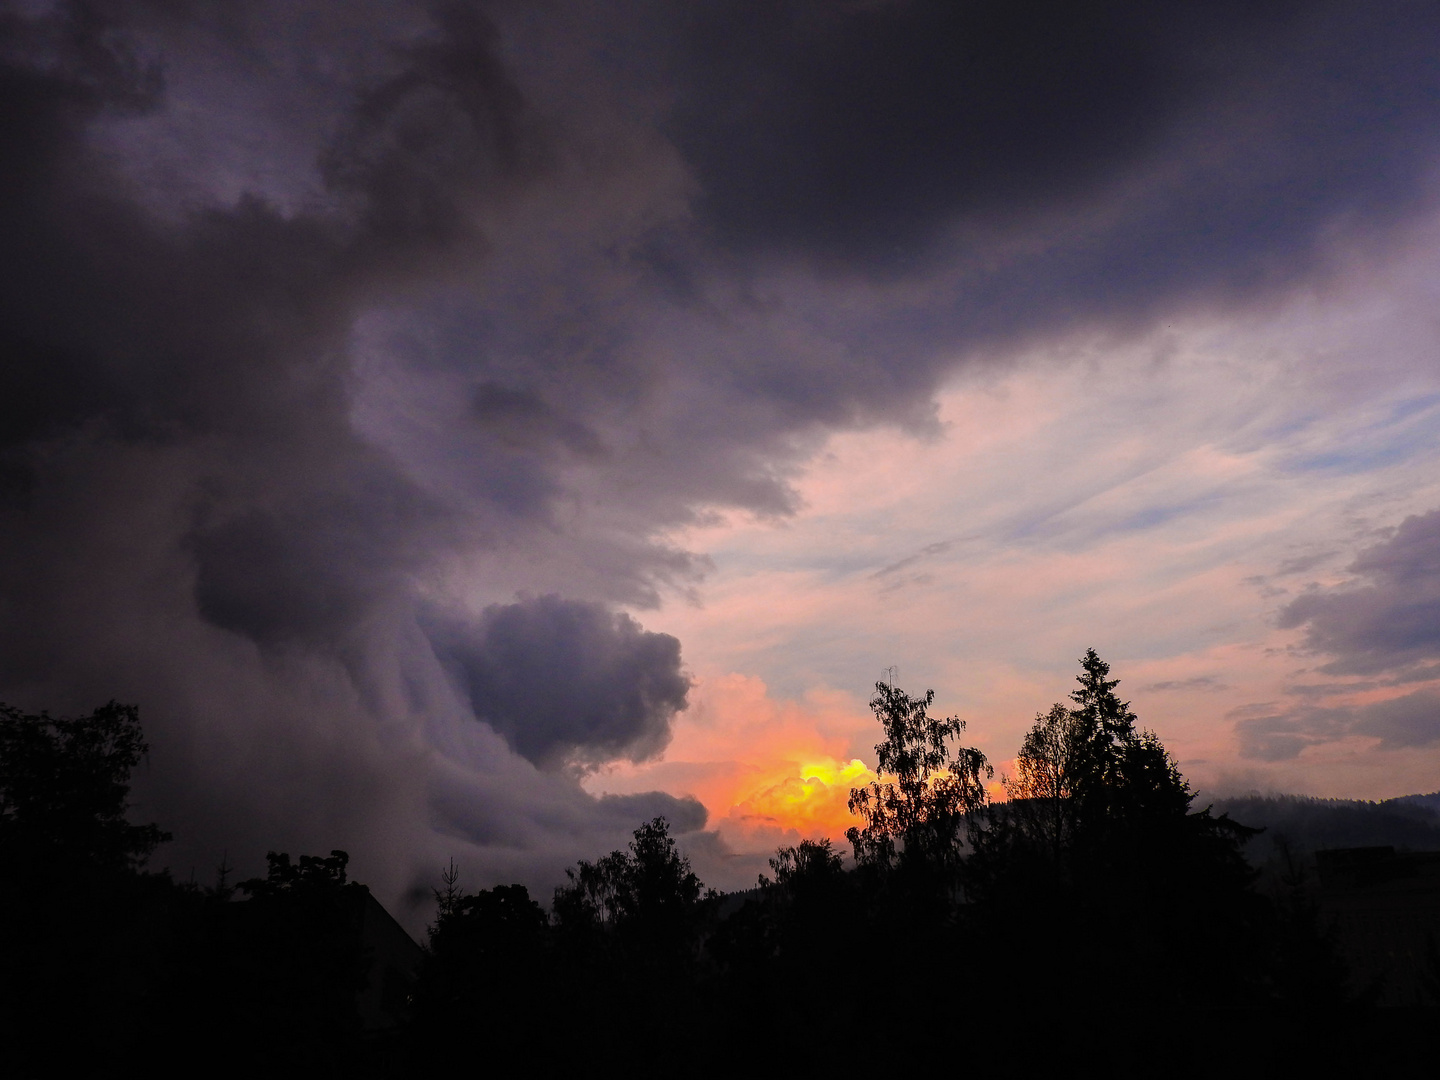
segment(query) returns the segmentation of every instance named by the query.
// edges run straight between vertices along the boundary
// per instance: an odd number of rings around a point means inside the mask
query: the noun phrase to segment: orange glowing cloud
[[[729,816],[754,827],[762,826],[795,831],[809,838],[840,835],[856,821],[848,808],[849,791],[876,779],[871,770],[858,759],[852,759],[846,764],[829,757],[828,760],[783,764],[794,769],[776,782],[750,794],[731,806]]]
[[[852,750],[874,740],[875,721],[867,709],[845,693],[813,692],[798,701],[772,699],[762,679],[733,674],[697,680],[690,709],[676,720],[673,739],[662,761],[634,765],[623,763],[598,772],[585,780],[590,791],[623,793],[657,789],[698,798],[710,810],[709,828],[718,830],[735,850],[763,851],[804,838],[841,840],[846,829],[857,822],[847,807],[850,790],[875,780],[875,774]]]

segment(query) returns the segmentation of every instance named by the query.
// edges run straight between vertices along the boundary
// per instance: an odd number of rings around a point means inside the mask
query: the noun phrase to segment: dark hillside
[[[1440,850],[1440,792],[1378,801],[1323,799],[1294,795],[1255,795],[1217,799],[1212,805],[1213,815],[1227,814],[1234,820],[1266,831],[1250,840],[1245,853],[1256,866],[1266,863],[1282,843],[1295,855],[1329,849],[1384,846],[1413,851]]]

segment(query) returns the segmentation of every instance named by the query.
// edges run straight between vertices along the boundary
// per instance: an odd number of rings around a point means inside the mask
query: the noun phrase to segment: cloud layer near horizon
[[[803,518],[802,469],[835,433],[892,428],[938,438],[936,395],[955,375],[1073,354],[1076,339],[1141,340],[1163,322],[1260,318],[1307,291],[1339,287],[1431,211],[1440,17],[1426,5],[1114,5],[1099,12],[997,3],[607,5],[134,3],[10,3],[0,15],[0,192],[4,197],[0,391],[0,699],[76,712],[113,696],[140,701],[154,748],[144,807],[180,836],[170,861],[203,870],[228,848],[243,865],[266,848],[353,849],[357,871],[396,897],[456,852],[489,874],[552,882],[565,862],[622,842],[638,815],[667,812],[720,872],[726,853],[684,791],[595,798],[564,767],[654,756],[667,742],[689,686],[678,640],[653,631],[661,606],[706,599],[707,552],[677,539],[731,511],[773,522]],[[1418,517],[1353,566],[1370,585],[1293,600],[1286,615],[1338,674],[1433,659],[1423,627],[1388,645],[1354,617],[1433,590],[1433,531]],[[875,568],[897,583],[957,539],[945,530]],[[1174,497],[1159,480],[1139,513],[1163,514]]]

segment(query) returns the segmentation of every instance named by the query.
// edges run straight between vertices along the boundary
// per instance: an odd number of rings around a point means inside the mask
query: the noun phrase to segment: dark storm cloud
[[[501,734],[516,751],[539,766],[551,767],[573,761],[584,763],[626,757],[635,762],[655,755],[669,742],[671,717],[686,706],[690,681],[681,671],[679,641],[670,635],[647,632],[625,614],[612,614],[603,605],[545,596],[487,608],[473,627],[451,622],[436,627],[431,633],[438,654],[459,679],[477,716]]]
[[[1433,60],[1440,15],[1430,4],[1232,4],[881,3],[843,4],[795,0],[786,4],[712,3],[697,15],[673,129],[703,188],[698,204],[714,234],[741,250],[812,256],[835,271],[931,272],[952,226],[962,251],[989,269],[959,300],[969,334],[1014,332],[1022,318],[1051,320],[1143,310],[1160,297],[1283,285],[1311,269],[1318,232],[1339,214],[1382,220],[1418,196],[1433,159],[1432,103],[1440,81]]]
[[[629,230],[605,230],[600,209],[583,226],[595,235],[540,266],[517,260],[489,293],[446,311],[477,338],[479,383],[581,412],[574,432],[592,449],[611,449],[605,414],[671,452],[637,489],[658,495],[646,512],[666,517],[688,500],[736,503],[772,514],[792,511],[782,472],[799,432],[882,421],[924,430],[929,395],[962,354],[1081,324],[1127,326],[1190,306],[1260,304],[1322,271],[1326,245],[1386,228],[1421,206],[1437,143],[1429,106],[1440,85],[1431,57],[1440,35],[1440,16],[1424,5],[1073,5],[794,3],[615,8],[600,20],[575,7],[571,52],[565,29],[522,39],[534,54],[544,45],[576,63],[563,74],[576,98],[619,102],[615,114],[645,119],[674,140],[691,184],[656,188],[656,201],[686,199],[686,210],[638,216]],[[659,384],[693,386],[705,402],[664,431],[639,412]],[[627,180],[664,175],[672,160],[652,141]],[[557,171],[574,168],[580,137],[570,128]],[[522,369],[491,370],[504,353],[532,358]]]
[[[618,816],[670,812],[689,825],[704,819],[698,803],[656,795],[600,804],[565,776],[542,782],[497,744],[465,756],[468,710],[457,704],[414,621],[416,585],[450,552],[524,543],[528,528],[549,528],[550,461],[592,449],[583,422],[524,392],[477,389],[471,425],[494,435],[477,498],[458,499],[356,431],[351,336],[356,316],[399,295],[411,299],[487,254],[486,217],[538,184],[548,168],[547,140],[498,56],[497,29],[475,5],[346,7],[347,27],[334,25],[334,11],[297,5],[54,5],[0,13],[0,476],[0,699],[77,713],[113,696],[141,702],[155,767],[136,778],[139,804],[178,835],[161,859],[203,875],[226,848],[246,871],[267,847],[350,848],[382,891],[409,885],[410,859],[425,858],[438,785],[426,741],[451,739],[473,772],[462,788],[473,807],[486,807],[494,784],[525,793],[496,810],[516,825],[523,852],[486,857],[542,879],[564,861],[613,846],[637,823]],[[646,682],[634,713],[612,681],[611,712],[572,737],[590,759],[660,745],[687,686],[662,661],[678,662],[678,643],[612,623],[613,680],[630,658]],[[274,189],[232,191],[224,143],[241,121],[310,139],[308,173],[280,176]],[[656,556],[641,543],[606,571],[632,582]],[[257,120],[233,96],[251,93],[287,106]]]
[[[387,248],[419,244],[419,253],[430,258],[473,233],[473,205],[543,173],[547,154],[522,97],[497,54],[498,30],[478,5],[434,4],[435,34],[396,50],[404,62],[398,71],[360,95],[343,140],[322,157],[322,173],[334,191],[359,196],[369,242]]]
[[[12,19],[5,77],[7,149],[0,186],[7,199],[4,348],[16,361],[5,366],[0,389],[6,440],[20,440],[97,417],[129,436],[170,437],[218,428],[273,427],[276,413],[336,407],[341,398],[340,340],[356,299],[423,255],[433,259],[476,237],[466,208],[527,167],[522,102],[498,74],[498,61],[480,62],[494,35],[479,16],[444,20],[437,41],[397,53],[394,74],[355,106],[338,139],[324,151],[324,173],[340,206],[330,212],[285,218],[257,199],[199,212],[181,229],[153,220],[130,201],[86,140],[89,129],[118,113],[144,113],[160,108],[163,69],[134,60],[148,39],[83,7],[62,7],[37,23]],[[300,418],[286,415],[280,436]]]
[[[1431,5],[944,5],[932,3],[629,5],[161,3],[9,5],[0,10],[0,699],[77,713],[116,695],[140,702],[154,748],[153,816],[181,836],[181,860],[284,845],[365,849],[397,879],[442,836],[473,845],[496,871],[543,875],[624,842],[619,817],[663,812],[701,828],[699,805],[658,795],[600,802],[550,764],[656,753],[686,696],[677,643],[612,612],[693,585],[705,560],[655,540],[718,505],[779,517],[794,511],[793,471],[832,429],[887,421],[934,431],[930,395],[961,355],[1029,333],[1142,318],[1162,304],[1257,302],[1313,272],[1319,239],[1358,240],[1413,211],[1433,149],[1435,11]],[[1339,657],[1430,655],[1422,611],[1394,643],[1352,642],[1340,609],[1364,589],[1291,614]],[[477,606],[521,591],[549,598],[490,609],[469,629],[417,621],[461,594]],[[1393,568],[1356,564],[1388,607],[1405,591]]]
[[[519,449],[528,449],[544,444],[559,443],[573,452],[587,456],[602,453],[602,447],[596,434],[579,421],[563,417],[545,401],[532,391],[512,389],[492,382],[484,382],[475,389],[474,407],[477,420],[503,444]]]
[[[932,2],[857,4],[815,2],[759,3],[744,1],[700,6],[693,25],[695,82],[675,118],[678,141],[696,167],[705,189],[701,204],[717,230],[744,244],[818,246],[850,256],[902,252],[928,242],[939,224],[961,211],[1007,211],[1075,193],[1152,145],[1177,107],[1200,88],[1196,54],[1217,29],[1196,5],[1172,5],[1170,27],[1138,5]],[[1253,33],[1268,21],[1262,4],[1229,10],[1236,31]]]
[[[1235,727],[1243,756],[1264,761],[1281,761],[1295,758],[1306,748],[1354,735],[1378,738],[1377,750],[1394,750],[1434,746],[1440,742],[1440,694],[1430,690],[1422,690],[1403,696],[1362,706],[1325,708],[1310,706],[1285,711],[1256,710],[1258,714],[1239,718]]]
[[[1440,509],[1404,520],[1391,539],[1362,551],[1348,569],[1367,584],[1305,593],[1282,609],[1279,624],[1283,628],[1305,627],[1304,648],[1333,658],[1320,669],[1331,674],[1366,675],[1407,669],[1440,658]]]
[[[383,466],[372,463],[371,472],[345,484],[332,477],[334,488],[270,509],[251,508],[216,521],[202,519],[190,534],[188,546],[195,559],[195,599],[200,615],[216,626],[245,635],[263,646],[298,641],[320,644],[340,642],[384,596],[404,590],[399,576],[419,563],[427,527],[444,520],[444,512]],[[365,455],[357,454],[357,464],[365,462]]]
[[[197,608],[210,622],[268,645],[285,640],[337,642],[423,558],[430,533],[447,514],[390,461],[357,439],[348,418],[346,336],[358,306],[424,257],[437,266],[465,247],[484,249],[471,210],[530,177],[545,151],[528,124],[525,104],[494,56],[496,30],[477,10],[443,5],[429,34],[395,49],[382,79],[358,92],[319,161],[333,201],[290,217],[256,198],[194,211],[180,223],[159,220],[132,201],[85,138],[90,129],[117,114],[145,114],[161,108],[165,85],[161,63],[137,60],[180,29],[153,11],[133,27],[111,23],[93,6],[59,7],[39,20],[10,19],[5,90],[10,103],[3,182],[7,205],[4,312],[0,320],[0,439],[7,443],[11,496],[33,491],[41,440],[84,428],[143,445],[231,445],[194,478],[193,521],[183,540],[195,559]]]

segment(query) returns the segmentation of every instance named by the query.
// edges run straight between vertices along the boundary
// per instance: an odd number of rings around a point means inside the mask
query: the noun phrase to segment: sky
[[[175,833],[154,863],[206,883],[222,860],[249,875],[269,851],[350,853],[352,872],[414,927],[451,857],[468,889],[521,881],[543,899],[574,862],[620,847],[643,820],[664,815],[707,885],[746,888],[778,845],[844,833],[848,789],[874,778],[874,683],[928,691],[1004,777],[1034,716],[1065,697],[1092,646],[1203,799],[1254,791],[1375,799],[1440,788],[1440,9],[1422,2],[1097,4],[849,0],[379,3],[7,0],[0,11],[0,701],[75,715],[113,698],[138,703],[151,751],[134,778],[132,815]]]

